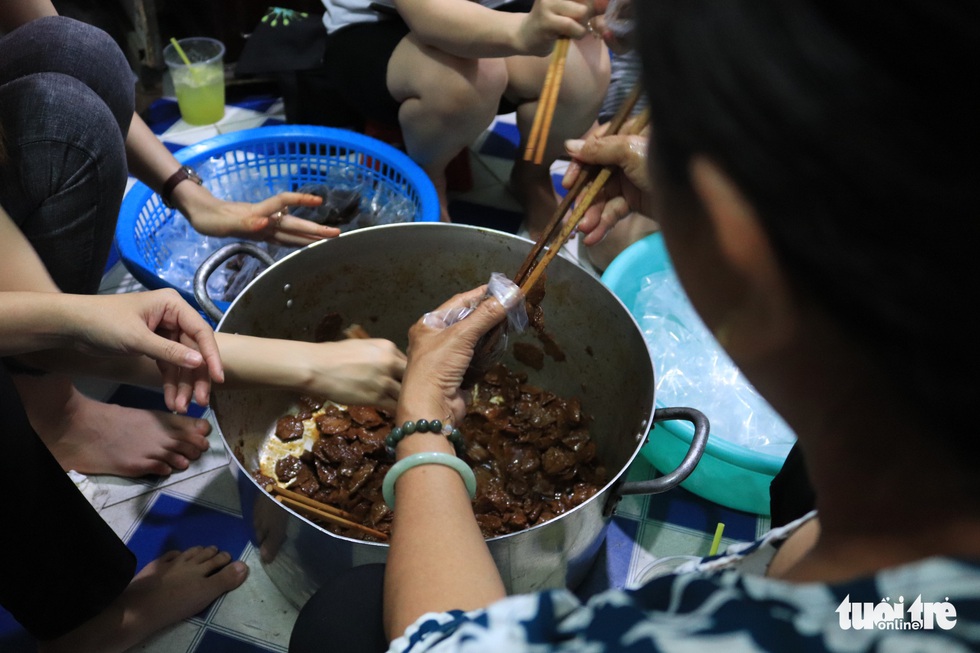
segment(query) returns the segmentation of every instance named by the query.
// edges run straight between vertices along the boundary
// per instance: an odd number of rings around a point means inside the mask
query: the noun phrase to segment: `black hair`
[[[669,185],[689,188],[688,165],[693,155],[707,155],[726,171],[756,208],[785,270],[796,287],[827,308],[897,383],[923,423],[935,418],[938,405],[970,413],[978,398],[980,327],[972,322],[973,304],[980,300],[974,259],[980,259],[980,107],[976,93],[980,75],[980,4],[972,0],[896,0],[888,3],[844,0],[637,0],[636,42],[644,63],[644,81],[650,101],[654,156]],[[949,429],[961,432],[958,451],[977,452],[972,414],[947,421]]]

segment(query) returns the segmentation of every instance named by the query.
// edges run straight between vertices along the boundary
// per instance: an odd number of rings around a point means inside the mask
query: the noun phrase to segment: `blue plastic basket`
[[[384,185],[387,191],[401,195],[415,205],[414,221],[438,222],[440,213],[438,195],[425,172],[405,154],[378,140],[350,131],[318,126],[282,125],[245,130],[215,137],[182,149],[174,154],[179,161],[191,166],[199,166],[214,158],[221,159],[221,173],[230,177],[238,175],[261,176],[269,186],[269,195],[284,189],[294,190],[310,183],[323,183],[333,172],[341,169],[355,172],[377,189]],[[168,252],[166,243],[156,236],[161,227],[173,218],[175,211],[166,207],[159,196],[143,183],[137,183],[127,194],[122,204],[116,230],[116,241],[121,260],[132,275],[148,289],[174,288],[157,273]],[[180,288],[176,288],[192,305],[198,306],[192,294]]]
[[[784,462],[784,457],[758,452],[718,437],[713,433],[708,442],[704,455],[695,470],[681,485],[696,495],[730,508],[763,515],[769,515],[769,484]],[[655,233],[631,245],[612,261],[602,276],[602,282],[620,298],[638,321],[643,318],[636,313],[635,302],[645,277],[670,268],[671,263],[660,233]],[[687,422],[674,421],[658,424],[650,431],[648,441],[640,451],[657,470],[668,471],[676,468],[688,450],[695,430]]]

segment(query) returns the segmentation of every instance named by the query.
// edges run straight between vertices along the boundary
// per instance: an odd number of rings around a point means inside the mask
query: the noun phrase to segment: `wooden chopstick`
[[[267,492],[274,495],[276,500],[311,517],[319,519],[341,526],[346,527],[371,536],[383,541],[388,541],[388,536],[382,532],[356,522],[354,516],[347,512],[315,500],[299,493],[294,492],[274,484],[269,484],[265,488]]]
[[[542,163],[553,118],[571,40],[567,38],[559,38],[556,42],[542,88],[523,159],[538,164]]]
[[[331,513],[325,512],[301,502],[282,496],[277,496],[276,500],[285,505],[304,514],[308,517],[320,520],[357,531],[363,534],[371,536],[381,541],[387,541],[388,537],[386,534],[358,523],[341,518]]]
[[[573,205],[575,201],[596,177],[599,171],[598,166],[583,166],[576,180],[559,205],[546,228],[525,259],[514,278],[515,283],[525,289],[525,283],[532,268],[536,264],[541,253],[558,232],[562,224],[562,219]],[[636,105],[642,93],[641,86],[637,84],[608,124],[607,134],[618,133],[623,127]],[[556,247],[552,244],[550,249],[558,250],[571,234],[571,229],[565,239]],[[532,283],[525,290],[530,290]]]
[[[348,520],[353,520],[354,516],[350,513],[300,494],[274,484],[268,484],[265,489],[271,494],[276,494],[319,510],[330,513],[338,517]]]

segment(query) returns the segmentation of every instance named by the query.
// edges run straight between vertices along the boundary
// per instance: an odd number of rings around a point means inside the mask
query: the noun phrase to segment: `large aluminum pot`
[[[592,433],[610,477],[608,483],[587,502],[551,521],[522,532],[489,539],[488,544],[509,592],[525,592],[579,584],[598,554],[612,510],[622,494],[660,492],[676,486],[692,471],[704,449],[708,427],[703,415],[690,409],[662,409],[655,419],[685,419],[696,423],[698,431],[687,459],[676,472],[644,483],[623,483],[623,475],[645,441],[654,420],[654,371],[641,332],[627,309],[596,278],[560,256],[548,268],[544,309],[546,325],[567,358],[562,363],[547,359],[542,371],[530,369],[508,356],[504,362],[513,369],[526,370],[530,382],[564,396],[579,396],[583,410],[594,417]],[[513,276],[532,245],[527,240],[494,230],[443,223],[413,223],[363,229],[301,249],[264,270],[233,302],[217,327],[217,331],[312,341],[315,327],[328,313],[339,313],[345,320],[363,325],[373,336],[387,338],[404,348],[410,325],[452,295],[485,283],[494,270]],[[271,580],[298,607],[327,579],[352,566],[385,561],[388,545],[338,537],[275,501],[248,473],[257,468],[257,453],[279,417],[296,407],[294,396],[286,392],[225,390],[219,386],[213,391],[212,406],[216,424],[233,457],[244,514]],[[244,245],[217,254],[197,273],[198,299],[203,307],[210,303],[203,295],[204,281],[219,261],[252,246]]]

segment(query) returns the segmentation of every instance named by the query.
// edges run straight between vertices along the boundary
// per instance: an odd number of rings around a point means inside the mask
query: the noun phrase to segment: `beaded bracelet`
[[[382,494],[385,502],[390,509],[394,510],[395,503],[394,486],[399,477],[406,471],[414,467],[427,464],[439,464],[450,467],[459,473],[465,485],[470,498],[474,499],[476,492],[476,481],[474,473],[470,467],[458,457],[442,452],[420,452],[407,457],[395,463],[386,474],[382,486]]]
[[[417,421],[407,421],[401,426],[394,427],[386,437],[385,444],[387,452],[393,457],[395,453],[395,447],[403,438],[416,432],[421,433],[429,432],[435,434],[441,433],[446,436],[453,445],[458,455],[462,455],[463,449],[463,439],[460,430],[444,424],[439,420],[430,420],[421,419]]]

